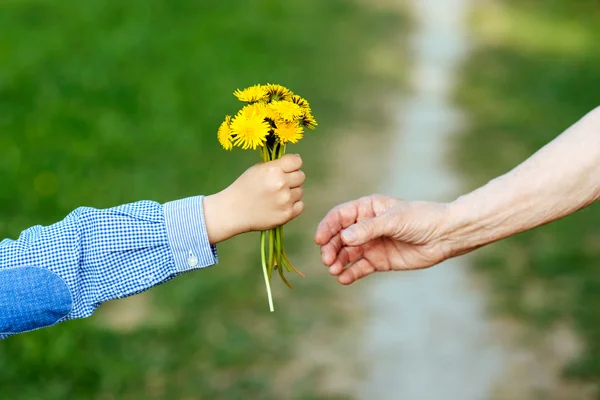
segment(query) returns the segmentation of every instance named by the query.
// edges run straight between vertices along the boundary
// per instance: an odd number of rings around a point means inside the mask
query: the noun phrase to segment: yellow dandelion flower
[[[275,110],[271,109],[267,103],[261,101],[251,104],[244,106],[240,112],[238,113],[246,118],[257,117],[261,117],[264,119],[268,119],[274,122],[276,120],[279,118],[279,114]]]
[[[262,115],[254,115],[247,117],[241,112],[235,116],[231,122],[231,130],[235,136],[233,139],[233,144],[244,149],[256,149],[264,144],[271,128]]]
[[[264,86],[259,84],[247,88],[243,90],[237,89],[233,94],[241,101],[250,103],[262,100],[266,100],[268,96],[267,91]]]
[[[252,104],[257,107],[259,113],[265,118],[270,120],[274,122],[278,119],[279,119],[279,115],[271,106],[270,108],[270,104],[263,102],[260,102]]]
[[[301,107],[293,102],[284,100],[276,101],[270,103],[270,107],[277,112],[280,118],[284,120],[290,122],[298,119],[303,116],[303,111]]]
[[[306,109],[310,109],[310,106],[307,100],[298,95],[293,94],[290,101],[300,106],[301,108]]]
[[[297,95],[293,95],[291,99],[292,102],[300,106],[303,112],[303,113],[300,119],[303,126],[308,128],[312,130],[316,129],[317,125],[318,125],[316,120],[312,114],[308,101],[301,97]]]
[[[232,133],[230,127],[231,122],[231,118],[228,114],[225,119],[225,120],[221,125],[218,130],[218,140],[219,142],[225,150],[232,150]]]
[[[264,111],[265,105],[263,102],[258,102],[256,103],[250,104],[245,106],[239,111],[239,115],[241,115],[246,118],[256,117],[259,116],[264,115]]]
[[[287,88],[281,85],[277,84],[268,84],[263,86],[266,90],[270,100],[272,101],[285,100],[290,100],[293,95],[293,92]]]
[[[305,127],[311,130],[315,130],[318,125],[317,121],[316,120],[309,109],[307,110],[306,110],[301,119],[301,124]]]
[[[275,129],[275,133],[282,143],[286,143],[288,142],[295,143],[302,139],[304,130],[302,126],[301,126],[296,122],[278,121]]]

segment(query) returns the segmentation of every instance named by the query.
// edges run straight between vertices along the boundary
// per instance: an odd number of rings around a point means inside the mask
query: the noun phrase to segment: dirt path
[[[372,278],[366,296],[368,300],[364,336],[364,357],[366,361],[366,376],[360,387],[359,399],[424,399],[487,399],[493,388],[495,379],[502,370],[502,352],[492,339],[492,327],[484,314],[485,303],[483,294],[471,286],[464,258],[458,258],[432,269],[409,273],[385,274]],[[409,199],[432,200],[448,200],[457,194],[458,182],[446,163],[447,142],[460,122],[460,114],[452,107],[450,98],[455,82],[457,65],[467,54],[469,46],[465,19],[471,2],[467,0],[412,0],[417,25],[412,41],[413,70],[411,78],[413,93],[397,105],[396,141],[393,145],[391,166],[388,179],[381,192]]]

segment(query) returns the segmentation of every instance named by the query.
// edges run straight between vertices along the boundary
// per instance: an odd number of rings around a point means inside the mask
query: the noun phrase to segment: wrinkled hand
[[[330,274],[338,277],[338,281],[343,284],[350,284],[361,278],[378,271],[421,269],[432,266],[448,258],[443,239],[445,231],[446,205],[441,203],[419,202],[411,202],[380,195],[373,195],[349,202],[333,208],[320,223],[316,231],[315,242],[321,246],[322,262],[329,267]]]
[[[204,201],[206,226],[211,243],[216,243],[241,233],[266,230],[285,224],[300,215],[304,209],[302,184],[305,180],[305,174],[300,170],[303,161],[299,155],[288,154],[276,160],[255,165],[246,170],[241,176],[226,189],[214,195],[207,196]]]

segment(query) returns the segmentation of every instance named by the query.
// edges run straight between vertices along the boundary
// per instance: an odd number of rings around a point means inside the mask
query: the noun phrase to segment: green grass
[[[458,150],[460,168],[470,179],[471,187],[477,186],[515,166],[600,103],[596,87],[600,79],[600,48],[596,45],[600,34],[597,3],[593,2],[573,2],[566,0],[539,2],[503,1],[501,7],[483,12],[479,25],[482,43],[464,67],[458,98],[458,103],[468,111],[471,124],[460,140]],[[534,326],[545,329],[560,321],[571,323],[586,344],[582,354],[564,367],[564,378],[597,383],[600,379],[600,325],[597,320],[600,307],[600,207],[596,205],[562,220],[491,246],[476,257],[475,266],[489,276],[496,300],[497,309],[520,317]]]
[[[0,238],[15,237],[30,225],[55,223],[77,206],[107,207],[143,199],[164,201],[220,190],[258,159],[258,154],[220,151],[215,131],[225,115],[239,108],[232,91],[259,82],[280,82],[308,99],[321,126],[297,147],[305,159],[309,185],[327,177],[325,158],[340,129],[353,121],[377,118],[357,104],[391,83],[368,72],[367,62],[370,50],[398,34],[399,16],[343,0],[311,1],[296,0],[224,1],[93,0],[81,1],[10,0],[0,3]],[[220,246],[221,265],[202,272],[191,273],[152,290],[150,315],[144,325],[123,334],[104,327],[97,316],[10,338],[0,343],[0,392],[5,399],[185,399],[275,399],[282,369],[294,359],[294,344],[317,324],[332,325],[342,321],[315,306],[329,300],[329,286],[321,282],[295,280],[296,290],[276,298],[277,313],[269,315],[258,261],[257,236],[251,235]],[[319,369],[286,380],[290,387],[282,392],[292,399],[319,399]],[[288,228],[290,251],[310,243],[312,231],[297,221]]]

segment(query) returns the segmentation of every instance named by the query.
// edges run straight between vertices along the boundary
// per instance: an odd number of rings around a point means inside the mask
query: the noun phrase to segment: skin
[[[256,164],[247,170],[234,182],[228,187],[222,191],[204,198],[204,206],[205,222],[210,244],[216,244],[242,233],[266,230],[285,224],[301,214],[304,208],[302,200],[303,190],[301,186],[305,180],[305,174],[300,170],[303,161],[299,155],[287,154],[279,159],[265,163]]]
[[[592,204],[600,199],[600,107],[589,113],[555,139],[510,172],[494,179],[485,185],[449,203],[408,201],[381,195],[367,196],[335,207],[326,215],[317,228],[315,242],[321,246],[322,261],[339,282],[346,285],[375,272],[397,270],[411,270],[431,267],[447,259],[470,252],[488,244],[564,217]]]

